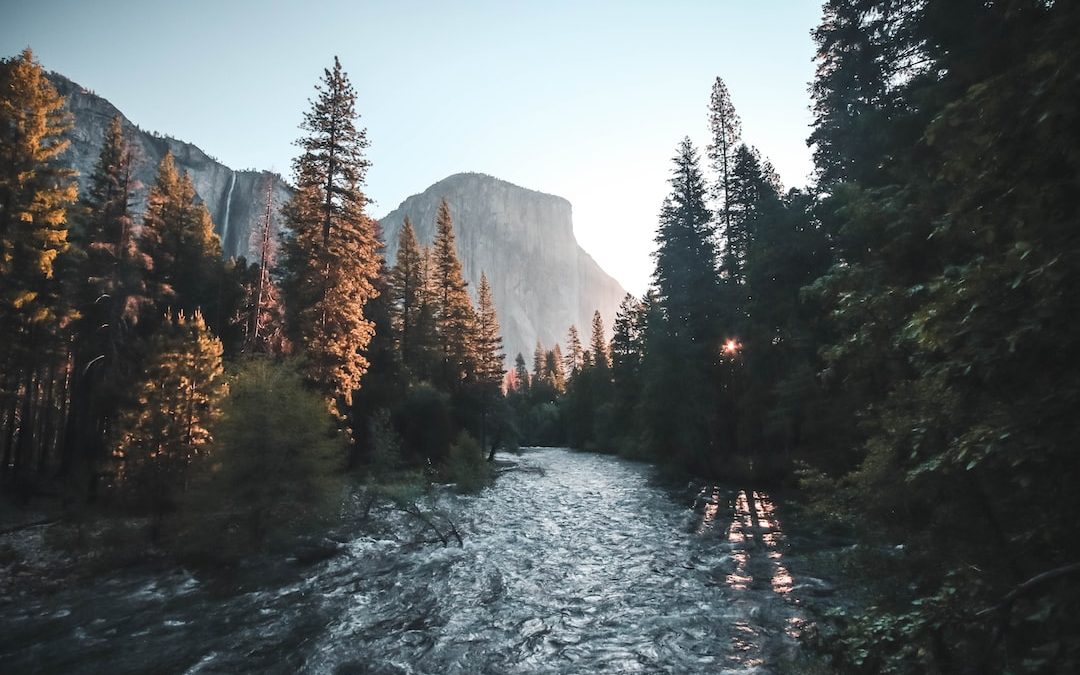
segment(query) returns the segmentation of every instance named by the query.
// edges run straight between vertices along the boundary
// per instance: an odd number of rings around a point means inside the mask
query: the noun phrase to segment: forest
[[[277,213],[268,195],[258,260],[224,259],[211,217],[169,155],[162,161],[141,218],[132,214],[131,152],[116,119],[84,194],[63,162],[69,114],[29,49],[0,63],[0,441],[3,496],[13,504],[56,499],[68,519],[144,516],[147,542],[185,561],[219,557],[212,532],[234,532],[238,556],[274,550],[334,520],[347,484],[380,485],[391,498],[409,486],[445,481],[476,492],[495,479],[496,451],[528,446],[565,446],[649,462],[668,474],[788,490],[825,532],[858,545],[841,572],[869,590],[870,601],[823,610],[801,639],[828,672],[1073,672],[1080,667],[1080,547],[1077,540],[1080,322],[1080,5],[1052,0],[828,0],[815,32],[816,76],[811,84],[815,175],[808,187],[785,189],[769,161],[745,138],[732,95],[718,76],[703,108],[710,141],[700,149],[687,136],[673,148],[669,195],[659,207],[651,289],[642,297],[626,296],[609,334],[598,311],[589,327],[568,326],[565,341],[506,361],[488,278],[471,294],[462,276],[450,204],[439,207],[435,241],[423,246],[406,220],[394,260],[383,260],[381,228],[366,212],[367,137],[356,108],[357,95],[338,61],[325,71],[301,128],[289,202]]]

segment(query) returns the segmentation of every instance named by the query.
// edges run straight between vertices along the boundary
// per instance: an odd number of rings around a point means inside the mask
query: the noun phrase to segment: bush
[[[491,477],[491,471],[480,445],[468,433],[463,431],[458,436],[455,442],[450,448],[449,457],[446,467],[447,475],[450,481],[455,483],[459,492],[467,493],[476,492],[485,486]]]
[[[398,416],[398,427],[403,443],[406,459],[412,464],[424,464],[429,460],[438,464],[446,457],[451,438],[451,411],[449,397],[425,382],[409,388]]]
[[[402,462],[401,449],[401,439],[391,423],[391,417],[389,411],[381,408],[374,412],[368,423],[368,436],[370,440],[370,463],[369,470],[372,478],[381,479],[394,474],[400,467]]]
[[[292,536],[331,515],[341,491],[341,470],[345,456],[345,440],[334,427],[322,398],[305,387],[300,373],[288,363],[275,363],[263,357],[244,361],[231,379],[230,394],[223,404],[221,421],[215,426],[216,449],[188,498],[181,545],[192,555],[228,556],[291,541]],[[222,550],[222,542],[230,542],[234,550]]]

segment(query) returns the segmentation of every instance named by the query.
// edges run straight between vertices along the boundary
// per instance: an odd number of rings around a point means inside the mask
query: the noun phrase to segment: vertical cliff
[[[66,159],[79,173],[80,187],[85,188],[98,158],[110,120],[119,114],[135,156],[134,173],[142,188],[135,191],[134,211],[140,215],[145,208],[147,192],[154,179],[156,168],[166,151],[173,152],[178,168],[189,173],[199,198],[208,208],[215,224],[215,231],[221,236],[225,256],[251,256],[251,232],[260,228],[264,219],[267,187],[272,185],[274,207],[279,208],[290,198],[291,190],[280,176],[271,172],[250,170],[236,171],[222,164],[192,144],[143,131],[129,120],[110,102],[64,77],[54,73],[49,77],[60,93],[66,98],[68,107],[74,117],[74,127],[69,134],[71,145]]]
[[[530,361],[537,338],[548,348],[564,340],[569,326],[574,325],[587,337],[594,310],[600,310],[609,331],[625,291],[578,245],[573,232],[571,205],[566,199],[517,186],[477,172],[450,175],[417,195],[407,198],[397,209],[380,219],[387,243],[387,260],[392,264],[396,253],[398,236],[405,215],[410,218],[422,244],[430,244],[434,237],[436,211],[442,197],[447,199],[453,216],[458,249],[467,281],[475,294],[481,272],[485,272],[490,280],[501,325],[508,363],[520,352]]]

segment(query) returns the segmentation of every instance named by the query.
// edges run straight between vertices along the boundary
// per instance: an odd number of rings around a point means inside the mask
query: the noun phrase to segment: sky
[[[814,73],[811,31],[821,17],[821,0],[490,1],[422,2],[417,0],[280,2],[273,0],[142,2],[110,0],[0,0],[0,55],[12,56],[28,45],[45,68],[59,72],[109,100],[140,127],[194,143],[233,169],[270,169],[289,176],[301,119],[323,70],[338,56],[357,91],[357,110],[370,140],[367,190],[375,218],[390,212],[404,199],[454,172],[479,171],[571,201],[577,241],[628,290],[640,295],[649,285],[656,224],[677,143],[687,135],[703,150],[707,140],[707,105],[714,78],[723,77],[743,124],[743,138],[773,162],[787,188],[806,185],[812,166],[806,142],[811,120],[808,87]]]

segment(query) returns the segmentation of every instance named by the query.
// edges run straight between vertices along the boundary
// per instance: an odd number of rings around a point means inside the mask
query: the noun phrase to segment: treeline
[[[699,154],[688,138],[679,143],[673,162],[671,190],[660,213],[652,288],[641,299],[628,295],[620,305],[609,342],[599,313],[594,316],[590,342],[584,350],[576,327],[569,327],[565,355],[560,344],[547,351],[538,344],[530,377],[521,354],[510,387],[525,443],[562,443],[656,461],[678,470],[733,479],[781,480],[790,475],[796,452],[830,441],[819,408],[824,395],[815,371],[821,321],[818,309],[799,300],[804,289],[828,269],[832,259],[829,237],[814,214],[817,201],[812,194],[797,190],[784,192],[772,165],[741,138],[741,125],[723,81],[715,80],[709,110],[708,176],[701,168]]]
[[[132,214],[134,158],[119,119],[113,119],[93,173],[79,196],[73,171],[63,164],[71,115],[29,50],[0,64],[0,343],[4,344],[0,391],[0,486],[22,503],[41,495],[61,498],[70,514],[93,504],[120,507],[151,515],[153,539],[168,514],[187,510],[207,527],[233,527],[255,542],[291,529],[332,503],[346,473],[388,472],[426,466],[428,478],[475,479],[485,471],[482,452],[512,441],[501,391],[504,370],[498,321],[486,277],[482,279],[475,307],[468,293],[455,246],[449,206],[439,210],[437,239],[423,252],[406,224],[397,264],[384,264],[380,228],[365,212],[366,132],[356,125],[355,92],[337,61],[321,80],[302,125],[301,153],[293,165],[295,195],[282,209],[281,240],[268,184],[265,220],[251,238],[258,260],[225,259],[209,213],[168,153],[161,162],[141,219]]]

